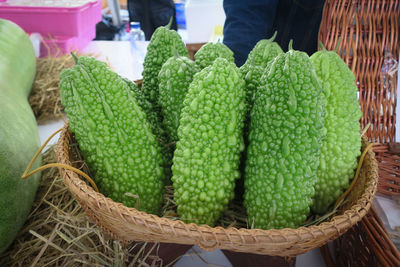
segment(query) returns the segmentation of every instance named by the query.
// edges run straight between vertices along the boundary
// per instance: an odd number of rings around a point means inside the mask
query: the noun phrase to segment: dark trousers
[[[171,18],[173,19],[170,29],[177,30],[176,17],[176,12],[175,5],[173,0],[128,0],[128,10],[130,21],[140,22],[142,31],[144,32],[146,40],[150,40],[153,33],[158,27],[167,25]]]
[[[224,43],[234,52],[236,63],[240,67],[246,60],[248,54],[258,41],[262,39],[269,39],[276,30],[278,35],[275,40],[285,52],[288,48],[289,41],[293,38],[293,49],[300,50],[306,52],[310,55],[318,49],[318,34],[324,2],[324,0],[251,0],[247,1],[239,0],[224,0],[223,5],[225,11],[226,17],[223,34],[224,34]]]

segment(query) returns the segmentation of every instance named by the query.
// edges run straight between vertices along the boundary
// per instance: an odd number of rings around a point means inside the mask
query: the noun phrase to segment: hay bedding
[[[47,121],[52,120],[59,119],[63,117],[60,94],[58,86],[59,80],[59,75],[62,69],[67,68],[71,68],[74,64],[73,58],[69,55],[64,55],[60,57],[55,57],[37,58],[37,66],[36,75],[29,98],[29,102],[36,118],[39,124],[41,124]]]
[[[43,171],[40,185],[32,211],[23,228],[12,245],[0,258],[0,266],[119,266],[162,266],[162,260],[156,256],[158,244],[137,243],[124,247],[117,241],[107,238],[93,223],[89,222],[79,203],[74,199],[65,185],[56,168]],[[55,147],[51,147],[43,154],[43,164],[56,162]],[[82,162],[76,162],[77,165],[82,165]]]

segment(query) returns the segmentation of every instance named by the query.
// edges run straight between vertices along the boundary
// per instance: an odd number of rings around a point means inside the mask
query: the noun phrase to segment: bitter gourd
[[[240,69],[245,77],[249,71],[253,69],[253,66],[258,66],[263,68],[267,67],[265,66],[278,55],[284,52],[283,51],[278,43],[274,42],[277,33],[275,32],[273,36],[269,39],[263,39],[257,42],[257,43],[254,47],[250,52],[246,61]]]
[[[173,152],[172,148],[169,144],[167,133],[162,125],[161,117],[158,114],[151,103],[147,99],[144,95],[142,90],[139,89],[137,84],[125,78],[123,79],[127,84],[132,91],[138,104],[143,111],[146,115],[147,120],[150,124],[152,132],[155,136],[160,148],[162,156],[162,163],[167,182],[171,176],[172,154]]]
[[[170,142],[175,142],[178,140],[177,131],[179,124],[180,115],[184,99],[194,75],[199,70],[193,61],[186,57],[179,57],[175,56],[168,59],[163,65],[159,73],[158,80],[159,78],[159,97],[158,101],[163,115],[163,123],[168,134]]]
[[[343,192],[349,185],[349,181],[354,175],[354,171],[357,166],[357,158],[360,154],[361,145],[360,126],[359,121],[362,115],[357,97],[357,88],[355,84],[355,78],[352,72],[335,51],[327,51],[324,49],[315,53],[311,57],[317,75],[320,79],[322,86],[326,101],[326,110],[325,127],[327,131],[327,135],[321,149],[321,162],[317,174],[318,180],[315,187],[315,191],[314,202],[312,208],[314,212],[321,214],[325,213],[329,207]]]
[[[153,34],[149,43],[143,65],[143,72],[142,74],[143,78],[142,89],[147,99],[151,102],[155,109],[159,112],[158,101],[159,86],[158,79],[158,74],[162,66],[170,57],[174,55],[174,50],[179,55],[189,57],[188,51],[179,34],[175,31],[169,29],[170,23],[166,26],[158,27]]]
[[[316,174],[319,163],[321,143],[325,133],[323,126],[324,110],[324,102],[322,90],[311,62],[306,53],[294,50],[290,48],[288,52],[277,56],[270,68],[264,84],[257,91],[255,100],[251,114],[249,141],[245,171],[245,187],[244,202],[248,215],[249,224],[256,228],[268,229],[273,228],[297,227],[307,219],[314,194],[314,186],[317,179]]]
[[[174,154],[172,170],[173,174],[172,178],[174,189],[174,198],[178,206],[177,210],[180,217],[185,221],[213,225],[226,208],[228,203],[234,196],[235,179],[240,175],[238,169],[240,153],[244,149],[242,130],[245,111],[245,99],[244,82],[239,70],[234,63],[230,62],[223,58],[217,58],[212,65],[195,74],[193,81],[190,85],[181,113],[180,125],[178,129],[178,140]]]
[[[217,58],[224,58],[228,61],[230,62],[234,62],[234,55],[232,51],[224,44],[219,42],[215,43],[209,42],[204,45],[195,53],[194,58],[197,66],[201,69],[213,64],[214,60]]]
[[[105,195],[129,207],[137,207],[141,210],[151,213],[158,214],[162,200],[164,178],[160,150],[145,115],[125,81],[109,69],[106,64],[89,57],[80,57],[77,61],[75,66],[70,69],[63,70],[60,75],[60,88],[62,104],[69,119],[70,130],[74,133],[86,161],[101,192]]]
[[[284,52],[282,50],[280,47],[274,40],[276,36],[276,32],[270,39],[265,39],[258,41],[254,48],[250,52],[248,58],[243,66],[239,67],[242,73],[246,83],[246,90],[247,112],[247,116],[246,121],[245,130],[246,134],[248,129],[249,115],[250,111],[252,108],[255,94],[257,90],[261,83],[261,77],[266,71],[268,65],[271,65],[276,56]]]

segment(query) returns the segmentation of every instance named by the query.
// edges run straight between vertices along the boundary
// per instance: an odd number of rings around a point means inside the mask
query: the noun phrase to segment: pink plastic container
[[[55,0],[51,1],[29,0],[0,0],[0,18],[11,20],[20,26],[28,33],[36,32],[41,34],[46,45],[41,45],[41,56],[47,56],[49,51],[51,55],[56,55],[62,53],[67,53],[72,50],[79,50],[83,48],[95,37],[96,31],[96,23],[101,21],[101,17],[102,5],[101,0],[90,1],[86,0]]]

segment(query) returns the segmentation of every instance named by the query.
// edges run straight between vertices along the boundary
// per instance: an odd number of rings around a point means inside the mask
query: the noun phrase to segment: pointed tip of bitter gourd
[[[322,41],[319,42],[319,43],[322,50],[325,52],[327,51],[326,47],[323,45]]]
[[[338,40],[337,44],[335,48],[335,52],[338,53],[339,47],[341,41],[341,37],[339,37]]]
[[[167,29],[171,29],[172,22],[173,20],[173,16],[171,16],[169,21],[167,25],[165,26]]]
[[[74,54],[76,53],[72,52],[70,53],[74,60],[74,63],[77,64],[78,64],[78,57]]]
[[[277,35],[277,31],[275,31],[271,38],[267,39],[272,42],[275,40],[275,39]]]
[[[175,45],[175,43],[173,47],[172,48],[172,52],[174,53],[172,53],[175,58],[176,58],[180,57],[179,53],[176,48]]]
[[[289,42],[288,46],[288,50],[293,50],[293,40],[292,38]]]

